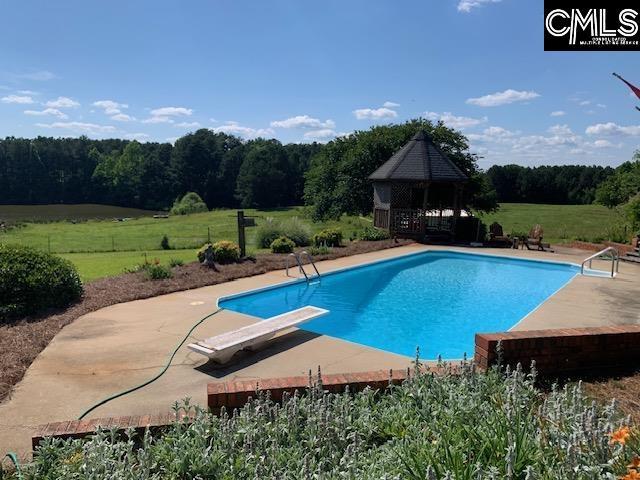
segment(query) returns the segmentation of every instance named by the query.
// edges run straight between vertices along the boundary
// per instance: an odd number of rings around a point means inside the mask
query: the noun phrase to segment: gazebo
[[[425,132],[420,131],[403,147],[368,178],[373,181],[374,195],[374,226],[387,229],[395,236],[411,237],[421,240],[432,238],[446,238],[453,239],[457,220],[462,214],[464,185],[468,182],[468,178],[431,139]]]

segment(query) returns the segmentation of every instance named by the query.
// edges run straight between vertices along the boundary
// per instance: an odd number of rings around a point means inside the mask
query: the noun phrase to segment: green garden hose
[[[82,420],[84,417],[97,408],[113,400],[138,390],[152,383],[161,377],[169,368],[173,359],[178,351],[196,328],[207,319],[212,317],[221,311],[223,308],[219,308],[196,322],[187,333],[173,351],[163,369],[156,375],[154,377],[143,383],[116,394],[110,396],[93,405],[78,417],[78,420]]]
[[[156,375],[154,377],[143,383],[116,394],[110,396],[93,405],[78,417],[78,420],[82,420],[84,417],[97,408],[111,401],[140,389],[152,383],[161,377],[168,369],[178,351],[196,328],[206,320],[212,317],[221,311],[223,309],[219,308],[196,322],[190,329],[173,351],[169,357],[167,362],[161,371]],[[18,480],[23,479],[20,463],[17,456],[14,452],[9,452],[4,457],[9,458],[15,467]],[[0,466],[0,475],[2,472]]]

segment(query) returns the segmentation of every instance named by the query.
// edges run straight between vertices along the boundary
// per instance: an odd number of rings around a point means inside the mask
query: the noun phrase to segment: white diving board
[[[270,339],[277,334],[329,313],[328,310],[313,306],[307,306],[260,321],[256,323],[197,342],[189,344],[188,348],[220,363],[228,362],[234,354],[243,349],[247,349]]]

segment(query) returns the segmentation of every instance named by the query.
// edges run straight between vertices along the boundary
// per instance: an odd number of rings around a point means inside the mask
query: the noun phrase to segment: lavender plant
[[[243,408],[232,415],[215,416],[185,401],[174,408],[194,415],[193,421],[178,421],[157,437],[148,433],[137,439],[132,430],[124,438],[113,431],[101,431],[88,440],[45,440],[31,463],[24,467],[24,478],[127,479],[214,478],[219,479],[442,479],[469,480],[500,479],[614,479],[629,473],[640,443],[626,421],[618,416],[614,405],[600,408],[585,397],[579,384],[542,393],[534,386],[534,376],[520,370],[501,372],[496,369],[486,373],[477,373],[472,364],[463,363],[458,374],[452,371],[438,376],[426,368],[418,368],[414,376],[399,386],[390,386],[386,392],[367,390],[359,393],[329,394],[320,385],[286,398],[282,404],[271,402],[268,393],[260,392]]]

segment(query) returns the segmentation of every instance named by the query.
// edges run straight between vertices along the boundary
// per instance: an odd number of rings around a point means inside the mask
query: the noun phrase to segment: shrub
[[[282,226],[283,235],[293,241],[295,245],[300,247],[309,245],[312,234],[311,228],[297,217],[292,217],[281,224]]]
[[[147,280],[158,280],[170,278],[174,275],[173,274],[169,266],[162,265],[156,260],[155,262],[148,264],[144,270]]]
[[[323,230],[314,235],[314,245],[317,246],[337,247],[340,246],[343,237],[342,233],[339,229],[335,228],[329,228],[324,230]]]
[[[225,264],[237,262],[240,258],[240,247],[236,243],[229,241],[224,240],[216,242],[212,245],[214,257],[214,261],[215,261],[221,264]]]
[[[292,253],[296,244],[290,239],[286,237],[279,237],[272,242],[270,246],[272,253]]]
[[[79,299],[83,292],[81,280],[74,266],[68,260],[28,247],[16,245],[0,245],[0,321],[35,313],[41,310],[54,307],[58,308],[66,306]]]
[[[269,248],[271,244],[275,239],[284,235],[284,231],[281,223],[273,218],[269,217],[257,227],[256,233],[257,243],[260,248]]]
[[[631,198],[628,202],[624,207],[624,212],[631,226],[634,231],[640,230],[640,193]]]
[[[185,263],[184,262],[182,259],[171,258],[169,261],[169,263],[170,267],[174,268],[175,267],[181,266]]]
[[[176,199],[171,209],[170,213],[176,215],[184,215],[196,213],[207,212],[209,208],[198,194],[194,192],[187,192],[182,198]]]
[[[171,248],[169,241],[169,239],[167,235],[164,235],[161,240],[161,241],[160,245],[163,250],[170,250]]]
[[[476,372],[467,365],[459,376],[449,374],[435,375],[431,371],[419,372],[400,386],[389,387],[384,393],[371,389],[349,394],[330,393],[319,387],[311,387],[304,393],[291,397],[286,395],[280,406],[261,392],[233,415],[215,415],[186,402],[175,407],[175,414],[188,413],[193,415],[192,422],[176,421],[165,430],[138,436],[131,430],[127,436],[120,436],[103,429],[87,439],[44,439],[31,463],[23,466],[24,478],[98,478],[108,471],[111,478],[148,480],[154,478],[239,478],[282,479],[306,478],[415,479],[615,479],[624,475],[640,442],[638,428],[624,426],[614,406],[600,408],[584,395],[579,385],[553,390],[545,394],[536,389],[532,378],[517,370],[505,375],[493,370],[485,374]]]
[[[386,230],[381,229],[371,226],[367,226],[360,232],[359,237],[360,239],[366,241],[380,241],[390,239],[391,237],[390,233]]]
[[[198,250],[197,255],[198,262],[201,263],[205,260],[205,253],[209,247],[213,247],[211,243],[206,243]]]
[[[309,247],[308,252],[312,255],[314,256],[325,255],[329,254],[331,252],[331,248],[330,248],[325,245],[320,245],[322,246],[313,246]]]

